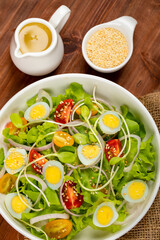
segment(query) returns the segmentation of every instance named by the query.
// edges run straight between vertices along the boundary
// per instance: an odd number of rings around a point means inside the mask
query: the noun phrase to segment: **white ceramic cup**
[[[123,67],[124,67],[131,57],[131,56],[133,52],[133,36],[134,32],[137,22],[135,19],[129,16],[123,16],[112,21],[94,26],[94,27],[89,30],[84,37],[82,44],[82,50],[83,56],[86,61],[91,67],[97,71],[105,73],[110,73],[115,72],[119,70]],[[95,65],[88,57],[86,50],[88,41],[91,36],[97,31],[103,28],[109,28],[114,28],[120,31],[125,37],[128,43],[128,50],[129,48],[128,54],[124,62],[117,66],[112,68],[102,68],[98,66]]]

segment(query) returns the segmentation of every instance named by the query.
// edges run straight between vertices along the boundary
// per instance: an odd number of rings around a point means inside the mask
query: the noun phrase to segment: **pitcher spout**
[[[16,58],[20,58],[24,57],[25,54],[21,54],[23,53],[21,52],[19,47],[18,46],[15,50],[14,54]]]

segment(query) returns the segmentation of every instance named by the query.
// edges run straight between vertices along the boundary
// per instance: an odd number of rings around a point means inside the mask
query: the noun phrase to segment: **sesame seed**
[[[123,34],[119,31],[113,28],[102,28],[94,33],[90,38],[87,44],[87,54],[89,58],[95,65],[100,67],[103,68],[112,68],[121,64],[126,58],[128,54],[128,44]]]

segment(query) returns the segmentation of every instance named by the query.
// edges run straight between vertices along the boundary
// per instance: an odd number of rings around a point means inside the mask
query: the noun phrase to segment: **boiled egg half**
[[[50,111],[49,105],[47,103],[43,102],[38,102],[34,104],[27,109],[24,114],[24,118],[28,121],[30,122],[38,120],[46,119],[49,115]]]
[[[8,152],[7,151],[6,159],[4,161],[5,168],[8,173],[13,174],[17,173],[18,172],[26,165],[27,161],[27,155],[26,150],[18,148],[10,148]]]
[[[79,145],[77,150],[79,159],[80,160],[82,164],[86,165],[90,165],[97,161],[99,158],[100,160],[101,152],[102,152],[99,145],[97,144],[87,144],[85,145]]]
[[[48,162],[44,164],[43,169],[43,176],[49,188],[53,189],[54,190],[58,189],[61,185],[63,181],[64,174],[64,170],[63,166],[60,162],[56,161],[48,161]]]
[[[18,219],[22,219],[21,218],[22,213],[28,213],[30,210],[31,209],[27,207],[26,204],[31,206],[31,202],[26,196],[22,195],[21,196],[23,200],[23,202],[20,198],[17,193],[9,193],[11,194],[7,194],[5,198],[5,204],[8,210],[12,216]]]
[[[116,132],[120,131],[121,125],[121,121],[117,113],[112,111],[108,111],[101,115],[101,116],[99,120],[99,126],[102,132],[110,135],[113,134],[118,133]]]
[[[97,207],[93,216],[93,224],[97,226],[98,227],[106,227],[110,225],[116,221],[118,217],[118,214],[113,203],[109,202],[105,202],[101,204]]]
[[[144,181],[137,179],[138,180],[134,180],[129,182],[124,186],[123,187],[121,193],[124,199],[129,202],[134,203],[136,203],[144,201],[148,194],[148,186]]]

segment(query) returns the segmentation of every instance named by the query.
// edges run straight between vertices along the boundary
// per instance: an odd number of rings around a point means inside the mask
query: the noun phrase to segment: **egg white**
[[[44,164],[43,169],[43,176],[47,185],[48,185],[48,187],[54,190],[58,189],[62,184],[64,175],[64,170],[63,166],[60,162],[52,160],[53,161],[49,161]],[[48,182],[45,178],[45,172],[48,167],[51,167],[49,166],[54,166],[58,167],[61,173],[61,177],[60,181],[56,184],[52,184]]]
[[[111,135],[116,133],[120,131],[121,126],[121,122],[120,118],[116,112],[110,111],[108,111],[103,114],[101,116],[99,120],[99,126],[100,128],[103,133]],[[115,128],[111,128],[107,126],[103,123],[103,118],[105,115],[109,115],[107,114],[111,114],[113,115],[119,119],[119,126]]]
[[[17,148],[10,148],[8,152],[7,153],[6,157],[4,161],[4,165],[7,172],[13,175],[14,174],[18,173],[17,172],[21,171],[23,167],[27,164],[27,153],[25,149]],[[7,167],[6,162],[6,160],[11,153],[12,149],[13,149],[17,150],[15,151],[21,153],[23,155],[24,159],[24,164],[19,168],[15,170],[11,169],[12,168]]]
[[[119,216],[113,203],[109,202],[103,202],[105,203],[101,203],[96,209],[93,216],[93,224],[98,227],[105,227],[109,226],[117,220],[118,216]],[[104,225],[100,224],[97,219],[97,213],[100,208],[104,206],[107,206],[111,208],[113,212],[113,216],[110,222],[108,223],[110,224]]]
[[[148,194],[148,186],[144,181],[137,179],[132,181],[131,181],[127,183],[127,184],[123,186],[121,193],[124,199],[129,202],[132,203],[136,203],[141,202],[145,200]],[[140,199],[134,200],[136,199],[133,199],[129,196],[128,189],[131,184],[132,183],[134,182],[141,182],[145,184],[145,191],[143,195]]]
[[[22,213],[16,213],[12,208],[11,206],[11,202],[13,197],[17,196],[17,193],[9,193],[11,194],[7,194],[5,197],[5,204],[7,209],[13,217],[18,218],[16,219],[21,219],[21,217]],[[31,202],[27,197],[23,195],[23,198],[24,196],[27,201],[29,206],[30,205],[31,207]],[[23,213],[29,213],[30,209],[28,208],[26,208],[26,209]]]
[[[34,104],[27,109],[24,114],[24,118],[28,121],[30,122],[38,120],[46,119],[49,115],[50,111],[49,105],[47,103],[43,102],[38,102]],[[46,114],[42,117],[36,119],[32,119],[30,115],[30,113],[33,107],[37,106],[35,105],[43,105],[46,110]]]
[[[99,147],[99,151],[98,155],[94,158],[90,159],[87,159],[82,153],[83,147],[88,145],[92,145],[91,144],[87,144],[85,145],[79,145],[77,149],[78,157],[82,164],[87,165],[85,166],[90,165],[91,165],[99,159],[100,159],[101,153],[102,152],[98,144],[93,144],[96,145]]]

